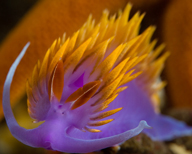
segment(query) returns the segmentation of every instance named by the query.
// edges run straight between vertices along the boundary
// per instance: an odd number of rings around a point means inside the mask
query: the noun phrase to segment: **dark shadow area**
[[[25,14],[38,0],[0,0],[0,42],[2,42],[2,41],[13,27],[16,25]]]

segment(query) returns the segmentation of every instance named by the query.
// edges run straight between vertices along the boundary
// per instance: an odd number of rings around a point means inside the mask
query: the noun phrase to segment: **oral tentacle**
[[[99,148],[100,149],[102,149],[109,146],[119,144],[136,135],[140,133],[143,129],[147,128],[147,129],[151,128],[145,121],[141,121],[137,127],[133,129],[120,134],[104,138],[99,139],[85,140],[80,139],[71,137],[67,134],[69,132],[64,132],[67,133],[63,136],[60,136],[57,141],[56,139],[51,146],[51,147],[56,150],[61,151],[76,153],[85,153],[95,151]],[[77,145],[75,149],[73,145]],[[70,144],[66,144],[66,140],[68,143]]]
[[[6,79],[4,84],[3,99],[3,104],[4,114],[7,124],[9,128],[9,129],[14,137],[20,141],[30,146],[35,147],[40,147],[43,146],[39,144],[39,139],[35,136],[34,135],[33,130],[28,130],[22,127],[20,127],[15,118],[13,112],[11,108],[10,101],[10,88],[15,71],[18,65],[25,53],[30,43],[27,43],[15,61],[12,65],[9,71]]]

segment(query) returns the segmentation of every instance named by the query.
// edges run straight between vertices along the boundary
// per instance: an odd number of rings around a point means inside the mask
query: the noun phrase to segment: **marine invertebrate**
[[[158,95],[158,91],[164,87],[165,83],[157,80],[163,67],[163,64],[168,55],[168,52],[157,58],[164,46],[162,45],[153,50],[157,40],[150,42],[151,37],[155,28],[152,26],[139,35],[139,28],[144,14],[137,13],[127,22],[131,6],[129,3],[123,12],[120,11],[117,20],[115,15],[109,18],[109,12],[105,10],[99,23],[96,26],[90,15],[85,24],[70,38],[66,39],[65,34],[62,38],[55,41],[47,52],[42,62],[38,62],[34,69],[32,76],[27,82],[28,110],[31,117],[36,120],[34,122],[45,121],[40,126],[34,129],[26,130],[18,125],[13,115],[10,105],[10,86],[14,72],[19,62],[26,51],[29,44],[26,45],[12,66],[9,72],[4,86],[3,101],[3,107],[8,126],[11,132],[17,139],[26,144],[35,147],[40,147],[67,152],[88,152],[119,144],[128,139],[138,134],[145,128],[153,127],[153,130],[143,130],[153,139],[169,139],[176,135],[183,135],[191,133],[191,129],[184,124],[167,117],[163,116],[158,113],[158,106],[159,102]],[[160,126],[166,124],[166,129]]]

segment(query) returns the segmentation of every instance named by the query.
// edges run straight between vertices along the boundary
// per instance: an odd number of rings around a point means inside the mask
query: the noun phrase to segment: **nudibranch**
[[[26,51],[29,45],[29,43],[24,47],[20,54],[11,67],[8,74],[4,85],[3,100],[3,104],[4,114],[9,128],[14,137],[23,143],[33,147],[42,147],[48,149],[72,153],[82,153],[95,151],[121,143],[138,134],[142,131],[155,140],[167,140],[177,136],[192,134],[192,129],[183,123],[162,115],[159,112],[159,108],[160,100],[159,93],[166,84],[158,78],[163,68],[164,62],[169,54],[168,51],[161,55],[164,45],[155,48],[157,40],[151,41],[151,37],[156,27],[151,26],[139,35],[140,24],[145,14],[136,13],[130,20],[128,20],[131,7],[129,3],[123,12],[119,11],[118,16],[109,17],[109,11],[105,10],[101,19],[96,26],[91,14],[87,21],[71,38],[67,38],[65,33],[62,38],[55,40],[47,52],[42,62],[38,62],[33,70],[32,77],[27,81],[26,88],[28,99],[27,101],[29,114],[35,122],[44,122],[36,128],[32,129],[26,129],[19,126],[13,114],[10,104],[10,87],[15,70]]]

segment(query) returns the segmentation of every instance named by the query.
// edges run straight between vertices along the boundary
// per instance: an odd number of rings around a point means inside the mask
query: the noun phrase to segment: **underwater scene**
[[[188,0],[181,1],[177,0],[112,0],[98,1],[90,0],[31,0],[27,1],[21,0],[0,1],[0,71],[0,97],[0,154],[18,154],[24,151],[28,154],[36,153],[41,154],[135,154],[192,154],[192,149],[192,44],[192,15],[192,2]]]

